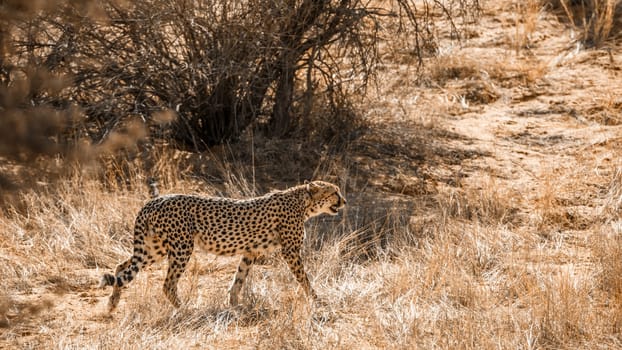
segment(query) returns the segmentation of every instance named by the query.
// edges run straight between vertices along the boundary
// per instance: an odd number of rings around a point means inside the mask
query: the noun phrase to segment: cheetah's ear
[[[316,195],[319,191],[320,190],[320,186],[319,186],[313,182],[307,182],[306,180],[306,189],[308,193],[312,196]]]
[[[308,179],[307,181],[306,178],[303,183],[306,185],[308,185],[310,183]]]

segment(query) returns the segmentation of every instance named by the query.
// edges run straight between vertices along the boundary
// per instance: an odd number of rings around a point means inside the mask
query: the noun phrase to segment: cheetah
[[[109,298],[108,308],[111,313],[119,303],[122,288],[132,281],[140,270],[167,257],[168,269],[163,287],[164,294],[175,308],[181,305],[177,292],[177,284],[184,271],[196,244],[212,254],[227,256],[242,255],[229,292],[229,305],[234,306],[238,305],[238,295],[251,266],[258,257],[279,250],[296,279],[310,298],[316,300],[317,296],[310,284],[302,263],[300,254],[305,233],[304,224],[309,218],[322,214],[337,215],[339,210],[345,206],[346,200],[336,185],[321,181],[314,181],[280,191],[274,191],[262,196],[246,199],[237,199],[180,194],[159,196],[146,203],[137,215],[134,228],[133,255],[130,259],[118,265],[114,274],[104,274],[99,287],[113,286],[113,291]]]

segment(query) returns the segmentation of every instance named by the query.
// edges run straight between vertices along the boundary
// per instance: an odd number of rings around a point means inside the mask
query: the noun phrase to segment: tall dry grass
[[[20,348],[85,348],[89,349],[178,348],[429,348],[493,349],[502,348],[588,348],[597,344],[614,347],[619,344],[620,308],[614,305],[622,295],[619,280],[619,241],[614,235],[593,246],[593,255],[598,258],[597,270],[585,270],[573,264],[558,265],[547,259],[547,246],[538,235],[515,228],[522,222],[514,212],[520,203],[516,193],[500,190],[492,178],[479,190],[441,191],[416,208],[409,222],[401,226],[367,225],[368,240],[361,240],[353,211],[367,204],[353,201],[339,218],[313,221],[308,225],[304,258],[313,285],[325,304],[320,306],[310,305],[283,261],[275,255],[254,267],[243,292],[243,307],[232,310],[225,305],[226,290],[236,266],[236,259],[218,258],[197,252],[179,286],[187,303],[175,310],[164,299],[161,291],[164,263],[143,271],[126,291],[119,309],[112,316],[105,313],[106,292],[93,289],[102,271],[111,269],[130,254],[132,220],[147,195],[121,188],[111,190],[95,180],[77,176],[48,191],[23,193],[26,211],[12,211],[1,217],[2,253],[1,276],[5,286],[4,311],[8,322],[2,332],[2,342]],[[168,180],[189,191],[217,192],[229,187],[246,194],[250,181],[232,176],[232,180],[220,188],[201,188],[185,179]],[[400,216],[397,208],[387,208],[387,215]],[[162,193],[174,191],[164,186]],[[391,239],[384,237],[391,228]]]
[[[609,39],[612,34],[617,35],[614,28],[619,27],[620,23],[616,22],[622,11],[621,2],[618,0],[599,0],[577,1],[561,0],[554,2],[554,7],[561,7],[570,22],[578,32],[578,40],[590,46],[600,47]]]
[[[543,9],[540,0],[529,0],[527,1],[520,1],[515,3],[516,12],[515,25],[514,24],[515,31],[513,41],[515,50],[517,55],[524,49],[529,49],[532,41],[532,37],[536,31],[539,18],[541,17],[541,13]]]

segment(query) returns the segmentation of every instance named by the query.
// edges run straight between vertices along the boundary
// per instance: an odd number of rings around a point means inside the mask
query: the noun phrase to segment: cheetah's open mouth
[[[337,205],[332,205],[334,206],[330,206],[330,211],[331,209],[332,213],[337,214],[339,209],[341,208],[341,207]]]

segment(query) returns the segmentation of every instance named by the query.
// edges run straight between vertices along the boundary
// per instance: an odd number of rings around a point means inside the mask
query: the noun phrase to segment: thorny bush
[[[421,1],[395,0],[381,6],[362,0],[149,0],[134,2],[119,0],[91,1],[30,1],[4,0],[0,7],[0,156],[26,162],[41,155],[87,154],[86,158],[92,158],[101,150],[113,151],[130,147],[138,141],[159,139],[191,151],[201,151],[212,145],[234,141],[251,127],[271,137],[310,135],[308,128],[335,120],[338,124],[349,125],[342,118],[355,118],[357,114],[349,111],[353,99],[363,97],[380,60],[379,44],[402,32],[408,35],[406,51],[422,60],[422,47],[434,47],[434,21],[442,17],[453,23],[453,18],[471,18],[480,7],[477,0]],[[452,32],[459,33],[458,26],[452,25]]]

